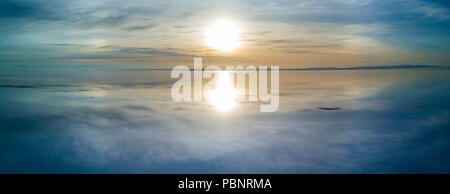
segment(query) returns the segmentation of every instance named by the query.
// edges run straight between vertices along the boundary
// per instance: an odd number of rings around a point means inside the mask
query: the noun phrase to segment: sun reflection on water
[[[236,105],[235,99],[236,97],[236,92],[234,86],[233,77],[231,73],[225,71],[221,71],[216,74],[217,78],[216,77],[217,82],[215,87],[209,94],[209,103],[215,107],[218,111],[223,112],[227,112],[234,108]]]

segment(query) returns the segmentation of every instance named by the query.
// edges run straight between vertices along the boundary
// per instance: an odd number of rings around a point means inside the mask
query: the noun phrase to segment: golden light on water
[[[227,52],[232,51],[240,47],[240,38],[241,28],[236,24],[232,21],[228,20],[218,20],[212,24],[206,29],[204,33],[205,39],[205,44],[215,49],[223,52]],[[234,82],[233,77],[229,72],[225,71],[221,71],[216,73],[216,79],[217,81],[214,89],[209,92],[208,100],[211,105],[215,107],[218,111],[222,112],[226,112],[232,110],[236,105],[236,92],[234,86]]]
[[[225,52],[232,51],[238,48],[241,44],[239,39],[241,31],[241,28],[233,22],[229,20],[219,20],[214,23],[207,28],[205,32],[205,44],[217,50]]]
[[[236,99],[236,92],[233,83],[232,76],[229,72],[223,71],[216,73],[217,79],[216,77],[217,81],[216,87],[209,93],[209,103],[215,107],[218,111],[222,112],[226,112],[232,109],[236,106],[235,97]]]

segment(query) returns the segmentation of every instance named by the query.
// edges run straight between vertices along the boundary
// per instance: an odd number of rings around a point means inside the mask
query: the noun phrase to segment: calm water
[[[364,70],[342,71],[280,71],[280,109],[273,113],[260,113],[258,103],[240,103],[230,112],[220,113],[207,103],[174,103],[170,95],[170,88],[175,80],[170,78],[170,71],[87,69],[29,70],[18,68],[14,70],[0,70],[0,172],[6,173],[450,173],[450,102],[450,70],[440,69]]]

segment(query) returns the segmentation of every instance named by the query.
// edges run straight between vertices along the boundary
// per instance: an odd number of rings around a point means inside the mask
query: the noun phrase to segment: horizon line
[[[341,67],[316,67],[294,68],[281,68],[278,70],[283,71],[300,71],[321,70],[378,70],[399,69],[427,69],[442,68],[445,66],[431,65],[389,65],[385,66],[363,66]],[[156,70],[163,71],[172,70],[172,68],[112,68],[109,70]],[[206,70],[207,69],[203,68],[202,71]],[[232,70],[235,71],[239,71],[237,70]],[[223,69],[224,71],[227,69]]]

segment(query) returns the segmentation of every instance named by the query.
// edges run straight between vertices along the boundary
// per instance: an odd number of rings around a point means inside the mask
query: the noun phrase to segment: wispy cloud
[[[218,1],[210,2],[188,1],[173,1],[161,2],[135,1],[126,3],[119,1],[99,1],[95,3],[88,1],[8,1],[2,1],[0,23],[3,27],[0,33],[4,39],[0,40],[0,54],[5,62],[27,62],[40,61],[45,64],[56,58],[60,63],[66,58],[70,63],[79,55],[81,61],[94,62],[103,56],[105,60],[118,58],[117,53],[110,57],[101,46],[116,45],[130,50],[110,50],[130,57],[120,56],[124,62],[136,63],[133,55],[161,56],[157,61],[177,61],[170,58],[176,56],[200,55],[217,59],[224,59],[224,54],[210,50],[202,41],[202,29],[215,19],[228,18],[235,20],[243,27],[243,47],[223,62],[234,62],[234,59],[241,59],[243,63],[272,63],[272,61],[257,56],[262,55],[272,58],[282,57],[283,65],[292,66],[300,61],[317,66],[344,65],[387,65],[411,63],[415,61],[422,64],[441,65],[449,58],[443,54],[435,54],[448,48],[444,46],[436,46],[437,42],[441,45],[446,45],[450,40],[447,35],[450,29],[448,25],[449,13],[448,3],[411,0],[381,1],[279,1],[275,2],[255,1]],[[65,49],[58,51],[40,47],[49,43],[61,44],[88,45],[91,47]],[[437,58],[432,62],[424,59],[428,57]],[[340,64],[330,64],[338,60]],[[330,60],[324,61],[324,56]],[[411,59],[411,55],[418,58]]]
[[[450,11],[448,7],[444,7],[438,4],[424,1],[411,1],[410,3],[414,6],[413,11],[426,17],[435,19],[439,21],[444,21],[450,19]]]

